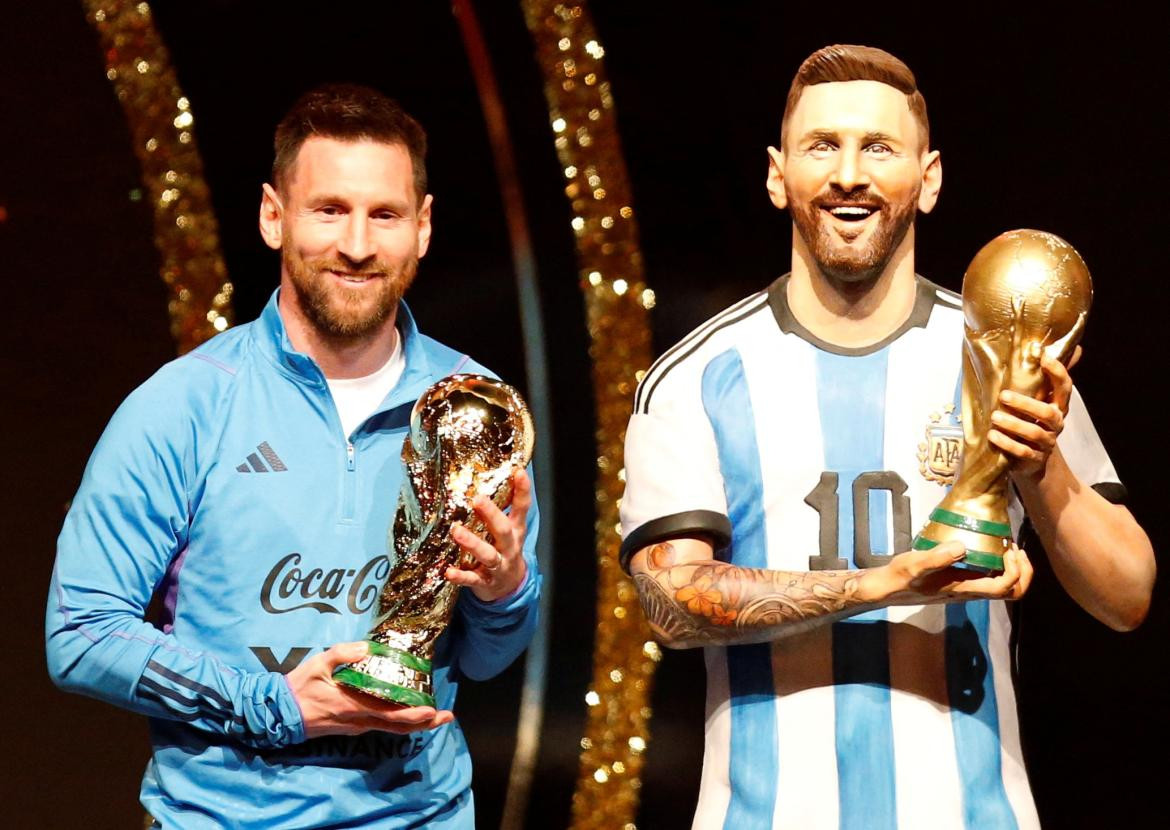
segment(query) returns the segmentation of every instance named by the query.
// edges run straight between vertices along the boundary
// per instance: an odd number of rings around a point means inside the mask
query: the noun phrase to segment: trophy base
[[[431,661],[374,641],[367,640],[369,651],[366,657],[354,663],[342,666],[334,671],[333,678],[338,683],[381,699],[407,706],[436,706],[432,693]]]
[[[1004,569],[1002,553],[992,552],[996,550],[1005,551],[1012,544],[1010,524],[972,518],[940,507],[931,512],[927,524],[914,540],[912,550],[928,550],[945,541],[960,541],[966,548],[966,557],[951,567],[987,574],[1001,573]]]

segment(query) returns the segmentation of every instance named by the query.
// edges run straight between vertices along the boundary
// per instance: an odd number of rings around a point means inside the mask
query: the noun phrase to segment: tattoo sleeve
[[[634,575],[642,606],[653,631],[666,646],[677,648],[722,644],[726,645],[768,641],[867,610],[873,606],[857,597],[860,574],[855,571],[790,572],[747,568],[711,561],[675,564],[674,546],[665,541],[647,551],[646,570]]]

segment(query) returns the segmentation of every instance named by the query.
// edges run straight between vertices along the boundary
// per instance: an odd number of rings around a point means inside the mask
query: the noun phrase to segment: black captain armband
[[[1091,485],[1093,489],[1108,501],[1114,504],[1125,504],[1127,497],[1127,491],[1124,485],[1118,482],[1104,482]]]
[[[630,574],[630,560],[637,551],[665,539],[690,536],[703,536],[711,539],[713,546],[717,551],[727,547],[731,540],[731,525],[727,516],[718,512],[706,510],[693,510],[654,519],[639,526],[623,540],[619,553],[619,561],[624,572]]]

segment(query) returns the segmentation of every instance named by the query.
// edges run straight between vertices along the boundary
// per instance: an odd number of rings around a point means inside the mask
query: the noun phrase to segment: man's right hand
[[[370,731],[379,731],[402,734],[431,729],[453,721],[453,712],[429,707],[407,707],[362,693],[336,683],[332,676],[336,667],[359,660],[365,656],[368,648],[365,641],[339,644],[301,663],[285,676],[302,714],[307,739],[327,735],[355,735]]]
[[[1013,600],[1021,598],[1027,590],[1033,577],[1033,568],[1025,552],[1014,545],[1004,554],[1004,571],[991,576],[953,566],[965,557],[965,550],[961,543],[952,541],[940,544],[929,550],[912,550],[896,555],[887,565],[863,571],[857,595],[864,600],[881,605],[912,605],[981,599],[996,599]]]

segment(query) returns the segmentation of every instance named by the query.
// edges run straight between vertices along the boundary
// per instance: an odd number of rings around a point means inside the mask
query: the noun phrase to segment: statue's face
[[[848,81],[807,86],[789,117],[782,157],[784,193],[799,239],[823,275],[847,282],[870,280],[881,274],[899,247],[914,242],[908,235],[921,201],[925,158],[920,149],[919,129],[902,91],[875,81]]]

